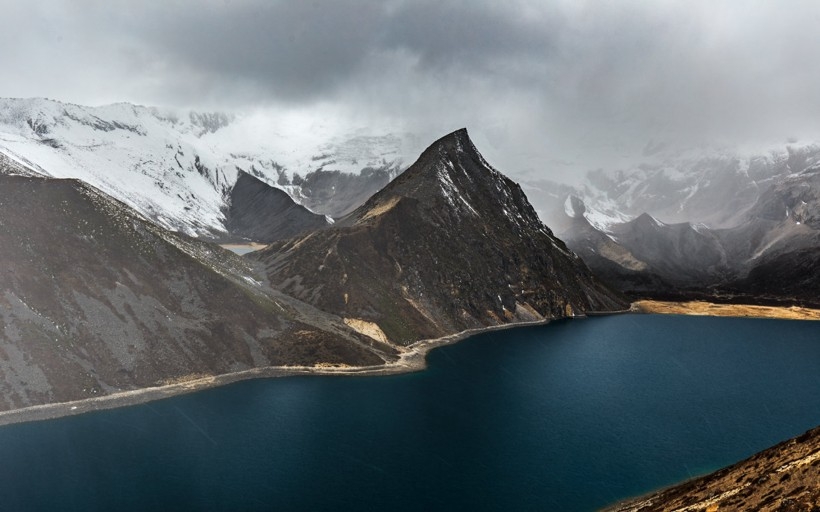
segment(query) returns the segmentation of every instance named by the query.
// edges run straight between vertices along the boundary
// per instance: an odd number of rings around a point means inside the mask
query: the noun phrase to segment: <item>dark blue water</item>
[[[428,371],[407,375],[368,378],[312,377],[257,380],[143,405],[61,419],[0,428],[0,510],[124,511],[173,510],[589,510],[726,465],[820,424],[820,323],[764,320],[623,315],[487,334],[430,353]]]

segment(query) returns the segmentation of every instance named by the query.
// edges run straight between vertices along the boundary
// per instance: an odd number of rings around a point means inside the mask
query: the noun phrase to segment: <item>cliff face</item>
[[[275,288],[334,314],[375,323],[391,342],[402,344],[482,326],[582,314],[588,311],[624,309],[628,304],[596,280],[581,260],[542,224],[519,186],[491,167],[478,152],[463,129],[439,139],[423,153],[415,164],[356,210],[329,229],[274,244],[252,256],[265,264],[270,282]]]
[[[224,250],[161,229],[122,204],[78,181],[0,175],[0,410],[85,398],[154,385],[195,374],[213,375],[268,365],[329,363],[380,364],[395,357],[392,349],[350,329],[338,319],[267,288],[250,265]]]

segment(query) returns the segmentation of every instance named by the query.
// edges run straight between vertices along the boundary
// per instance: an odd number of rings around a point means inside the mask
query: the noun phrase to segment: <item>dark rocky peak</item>
[[[226,228],[231,241],[246,240],[264,243],[268,243],[326,227],[330,224],[325,216],[317,214],[298,204],[284,191],[274,187],[239,169],[237,182],[230,191],[230,205],[226,213]]]
[[[520,187],[487,164],[470,141],[465,129],[447,135],[430,146],[409,169],[335,226],[298,238],[276,242],[250,257],[265,263],[271,284],[285,293],[354,322],[362,320],[377,325],[384,338],[401,345],[477,327],[529,320],[577,315],[586,312],[627,308],[622,298],[602,285],[576,256],[542,224]]]
[[[415,163],[357,210],[352,213],[347,223],[366,221],[383,212],[391,209],[401,201],[408,200],[422,204],[429,214],[436,217],[443,223],[460,223],[475,219],[500,223],[506,228],[520,234],[527,231],[540,231],[552,234],[541,221],[519,185],[496,170],[484,159],[470,139],[466,129],[460,129],[439,139],[424,151]]]

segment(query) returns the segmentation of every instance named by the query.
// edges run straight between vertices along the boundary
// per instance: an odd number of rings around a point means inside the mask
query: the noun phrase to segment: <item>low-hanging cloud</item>
[[[677,144],[753,143],[815,136],[820,115],[820,35],[820,5],[813,1],[764,2],[760,1],[513,1],[352,0],[278,1],[263,0],[142,2],[86,0],[25,3],[0,0],[6,28],[0,32],[0,69],[4,70],[0,96],[42,96],[88,104],[124,101],[195,108],[249,110],[261,106],[348,117],[353,121],[398,126],[430,140],[450,129],[467,125],[499,168],[515,173],[553,176],[568,169],[609,165],[623,155],[640,153],[649,141]]]

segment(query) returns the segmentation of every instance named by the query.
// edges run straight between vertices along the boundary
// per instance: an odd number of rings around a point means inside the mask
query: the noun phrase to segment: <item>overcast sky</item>
[[[501,170],[522,177],[551,176],[614,162],[621,156],[639,154],[650,140],[677,144],[724,143],[761,144],[793,138],[815,138],[820,128],[820,1],[686,0],[675,1],[425,0],[206,0],[202,1],[70,0],[0,0],[3,23],[0,32],[0,97],[44,97],[91,105],[125,101],[151,105],[213,110],[288,112],[289,116],[332,117],[336,124],[407,130],[429,140],[466,125],[482,151]]]

